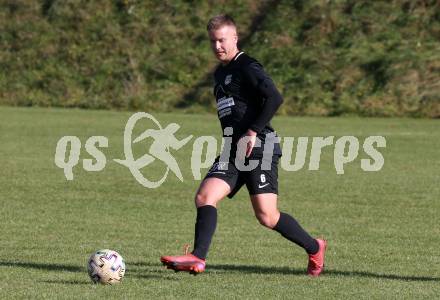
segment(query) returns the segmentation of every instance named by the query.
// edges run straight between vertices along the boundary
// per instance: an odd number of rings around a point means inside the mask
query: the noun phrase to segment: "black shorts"
[[[265,161],[263,165],[263,158],[250,158],[245,160],[245,165],[248,165],[249,160],[258,160],[258,166],[254,169],[250,171],[240,171],[235,164],[234,160],[230,160],[227,162],[219,162],[219,158],[218,156],[205,177],[205,179],[215,177],[223,180],[230,186],[231,191],[228,197],[231,198],[237,193],[244,184],[246,184],[249,194],[252,195],[267,193],[271,193],[278,194],[278,163],[280,156],[275,155],[271,157],[271,161]],[[262,166],[266,166],[263,169]]]

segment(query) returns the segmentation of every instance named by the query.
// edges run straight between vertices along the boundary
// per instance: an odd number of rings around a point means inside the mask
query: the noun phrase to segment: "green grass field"
[[[384,135],[388,147],[380,150],[386,161],[380,172],[364,172],[360,166],[360,158],[365,158],[364,153],[346,167],[344,175],[337,175],[333,165],[333,147],[324,148],[320,171],[280,172],[280,208],[294,215],[312,234],[326,237],[329,242],[325,276],[315,279],[305,276],[306,254],[275,233],[260,226],[254,217],[246,191],[241,191],[235,199],[220,202],[218,227],[211,249],[206,273],[196,276],[168,271],[159,262],[160,255],[180,253],[184,243],[192,243],[195,212],[192,198],[199,183],[193,179],[190,169],[191,143],[174,153],[185,179],[182,183],[171,173],[163,186],[156,189],[146,189],[136,182],[128,169],[114,162],[112,158],[123,158],[123,134],[125,123],[132,113],[122,112],[0,107],[0,199],[1,205],[0,298],[168,298],[299,298],[339,299],[344,298],[437,298],[440,292],[440,225],[440,124],[438,120],[341,118],[300,118],[276,117],[274,124],[281,136],[333,136],[353,135],[362,140],[369,135]],[[73,169],[74,181],[66,181],[63,171],[53,163],[57,140],[66,135],[77,135],[83,144],[89,136],[102,135],[109,138],[109,147],[103,150],[108,163],[102,172],[85,172],[82,167],[82,159],[91,157],[82,148],[80,164]],[[126,260],[127,270],[123,284],[118,286],[99,286],[91,284],[86,271],[86,261],[91,253],[101,247],[119,251]],[[176,121],[182,126],[177,136],[220,135],[218,120],[212,115],[154,114],[163,125]],[[144,171],[151,179],[161,174],[164,168],[159,165]]]

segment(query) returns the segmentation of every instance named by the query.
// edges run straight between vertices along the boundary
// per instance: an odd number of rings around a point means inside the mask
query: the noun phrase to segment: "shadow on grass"
[[[73,285],[94,285],[94,283],[90,280],[66,280],[59,279],[55,280],[46,280],[40,281],[40,282],[52,284]],[[131,274],[127,275],[131,278],[136,278],[152,280],[153,279],[169,280],[173,280],[175,281],[179,279],[177,278],[173,278],[159,275],[147,274]]]
[[[127,276],[131,277],[143,279],[157,279],[164,280],[177,281],[180,279],[175,277],[171,277],[169,276],[175,273],[172,273],[166,272],[166,274],[164,273],[163,275],[145,274],[135,274],[131,273]]]
[[[208,264],[208,271],[211,270],[223,272],[237,272],[253,274],[273,274],[296,275],[305,275],[305,270],[299,269],[294,269],[286,267],[273,267],[250,265],[213,264]],[[358,277],[382,279],[408,281],[435,282],[440,282],[440,278],[436,277],[422,276],[414,276],[376,273],[364,271],[340,271],[331,269],[327,269],[324,274],[328,275],[354,277]],[[23,262],[0,261],[0,266],[28,268],[52,271],[82,272],[86,272],[86,268],[72,265]],[[127,264],[128,271],[127,275],[138,278],[151,279],[161,279],[174,280],[165,275],[171,273],[164,269],[162,274],[145,274],[144,271],[136,268],[143,267],[161,267],[160,264],[144,262],[134,262]],[[72,284],[86,284],[86,281],[76,281],[56,280],[54,281],[44,281],[47,283]]]
[[[78,272],[87,274],[86,268],[78,266],[62,264],[50,264],[46,263],[24,262],[0,261],[0,266],[13,267],[50,271],[57,271]],[[135,263],[133,264],[128,264],[128,268],[126,276],[137,278],[146,279],[158,279],[173,280],[177,280],[177,279],[169,277],[169,272],[165,272],[163,269],[163,274],[146,274],[145,270],[140,270],[135,267],[139,266],[143,266],[139,263]],[[91,282],[86,280],[85,281],[75,280],[51,280],[43,281],[44,283],[59,284],[69,284],[74,285],[87,284],[91,284]],[[152,264],[149,266],[159,266],[156,264]]]
[[[248,273],[259,274],[274,274],[297,275],[305,275],[306,270],[297,269],[293,269],[285,267],[269,267],[261,266],[239,265],[231,265],[227,264],[223,265],[215,264],[213,265],[209,264],[208,268],[212,270],[223,271],[228,271]],[[407,281],[436,281],[440,282],[440,278],[436,277],[420,276],[412,276],[402,275],[388,274],[384,274],[362,271],[341,271],[329,269],[323,274],[330,275],[340,276],[355,277],[361,277],[381,279],[385,279]]]
[[[84,272],[86,271],[85,267],[81,267],[73,265],[57,264],[40,263],[30,262],[22,262],[4,261],[0,261],[0,266],[13,267],[17,267],[34,269],[38,269],[50,271],[57,271],[78,272]]]
[[[208,264],[207,269],[208,273],[211,270],[221,272],[233,272],[255,274],[266,274],[271,275],[275,274],[288,275],[294,275],[305,276],[307,270],[303,269],[296,269],[285,267],[274,267],[251,265],[242,265],[220,264]],[[408,281],[433,282],[440,282],[440,277],[418,276],[414,276],[390,274],[376,273],[364,271],[340,271],[332,269],[326,269],[324,275],[337,276],[358,277],[393,280]],[[144,262],[137,262],[130,265],[138,267],[158,267],[160,264]]]
[[[94,284],[90,281],[85,281],[87,280],[82,281],[78,280],[43,280],[45,281],[40,281],[44,283],[55,284],[72,285],[89,285]]]

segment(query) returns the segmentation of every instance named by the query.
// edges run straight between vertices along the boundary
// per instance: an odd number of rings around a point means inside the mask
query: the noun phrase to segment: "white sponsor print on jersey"
[[[229,98],[223,97],[217,101],[217,107],[218,111],[219,111],[225,108],[230,107],[235,105],[233,97],[227,97]]]
[[[235,105],[235,103],[233,97],[232,97],[225,98],[227,97],[221,97],[217,102],[217,106],[219,117],[219,118],[223,118],[224,117],[232,114],[232,110],[231,107]]]
[[[231,108],[226,108],[226,109],[219,111],[219,118],[223,118],[224,117],[232,114],[232,112]]]

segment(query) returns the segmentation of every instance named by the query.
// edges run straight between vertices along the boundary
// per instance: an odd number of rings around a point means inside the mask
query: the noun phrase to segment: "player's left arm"
[[[259,63],[255,62],[248,65],[245,69],[245,73],[247,76],[252,87],[256,89],[262,96],[264,100],[261,111],[260,115],[256,119],[249,128],[257,133],[261,132],[264,128],[270,121],[284,100],[275,85],[272,79],[267,75],[262,66]]]
[[[271,78],[267,75],[262,66],[259,63],[255,62],[248,65],[245,69],[245,73],[252,87],[256,89],[262,96],[264,100],[262,107],[261,112],[251,125],[246,134],[250,139],[247,149],[246,155],[249,156],[255,144],[256,135],[263,130],[273,117],[283,101],[282,97]]]

